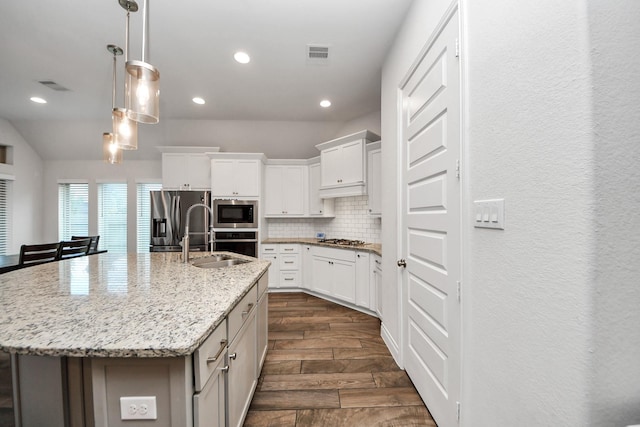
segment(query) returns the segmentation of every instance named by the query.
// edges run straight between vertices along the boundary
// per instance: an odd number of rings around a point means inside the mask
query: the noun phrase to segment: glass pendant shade
[[[103,157],[104,161],[110,164],[118,164],[122,163],[123,157],[122,151],[119,147],[115,141],[114,135],[111,133],[103,133]]]
[[[125,105],[127,115],[130,119],[140,123],[151,124],[159,123],[159,84],[160,74],[157,68],[152,65],[142,61],[132,60],[126,63]]]
[[[116,144],[123,150],[137,150],[138,146],[138,129],[137,122],[132,120],[128,117],[125,109],[121,108],[114,108],[112,111],[112,115],[113,133]]]

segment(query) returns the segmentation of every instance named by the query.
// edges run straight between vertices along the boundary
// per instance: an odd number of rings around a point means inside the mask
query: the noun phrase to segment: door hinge
[[[460,54],[460,48],[459,39],[456,38],[455,45],[455,57],[458,58],[459,58]]]
[[[460,419],[461,411],[461,404],[458,400],[456,403],[456,413],[457,421],[461,420]]]
[[[461,300],[461,283],[460,281],[456,281],[457,289],[457,299],[459,303]]]
[[[456,176],[459,180],[460,179],[461,173],[460,164],[460,160],[458,159],[456,159]]]

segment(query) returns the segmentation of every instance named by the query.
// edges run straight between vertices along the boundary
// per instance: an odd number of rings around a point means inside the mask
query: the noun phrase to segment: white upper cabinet
[[[321,166],[319,162],[317,163],[309,164],[309,188],[308,192],[309,216],[316,217],[334,217],[334,205],[335,207],[334,199],[323,199],[320,197],[321,173]]]
[[[375,142],[377,143],[368,144],[367,148],[368,182],[368,202],[369,214],[373,216],[381,216],[381,209],[382,205],[381,200],[381,157],[381,142]]]
[[[265,216],[274,217],[303,216],[305,213],[305,202],[307,182],[307,167],[304,165],[267,165],[265,169]]]
[[[366,183],[367,179],[366,154],[365,147],[368,142],[379,140],[379,136],[366,130],[354,134],[316,145],[321,152],[321,174],[320,197],[325,198],[365,195],[367,191]]]
[[[232,157],[228,155],[231,153],[216,153],[210,155],[211,159],[211,190],[213,198],[258,198],[260,194],[261,178],[263,158],[262,154],[255,154],[239,155],[239,157]]]
[[[163,189],[170,190],[209,190],[211,182],[210,171],[210,161],[208,155],[203,153],[162,153],[162,177]]]

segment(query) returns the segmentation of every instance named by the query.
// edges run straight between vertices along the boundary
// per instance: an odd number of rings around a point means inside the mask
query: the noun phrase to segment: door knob
[[[405,259],[401,259],[397,261],[397,265],[400,267],[406,268],[406,263]]]

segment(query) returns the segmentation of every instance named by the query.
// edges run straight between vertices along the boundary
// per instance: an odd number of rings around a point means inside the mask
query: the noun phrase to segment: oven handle
[[[216,244],[217,243],[236,242],[256,242],[259,240],[255,239],[215,239]]]

